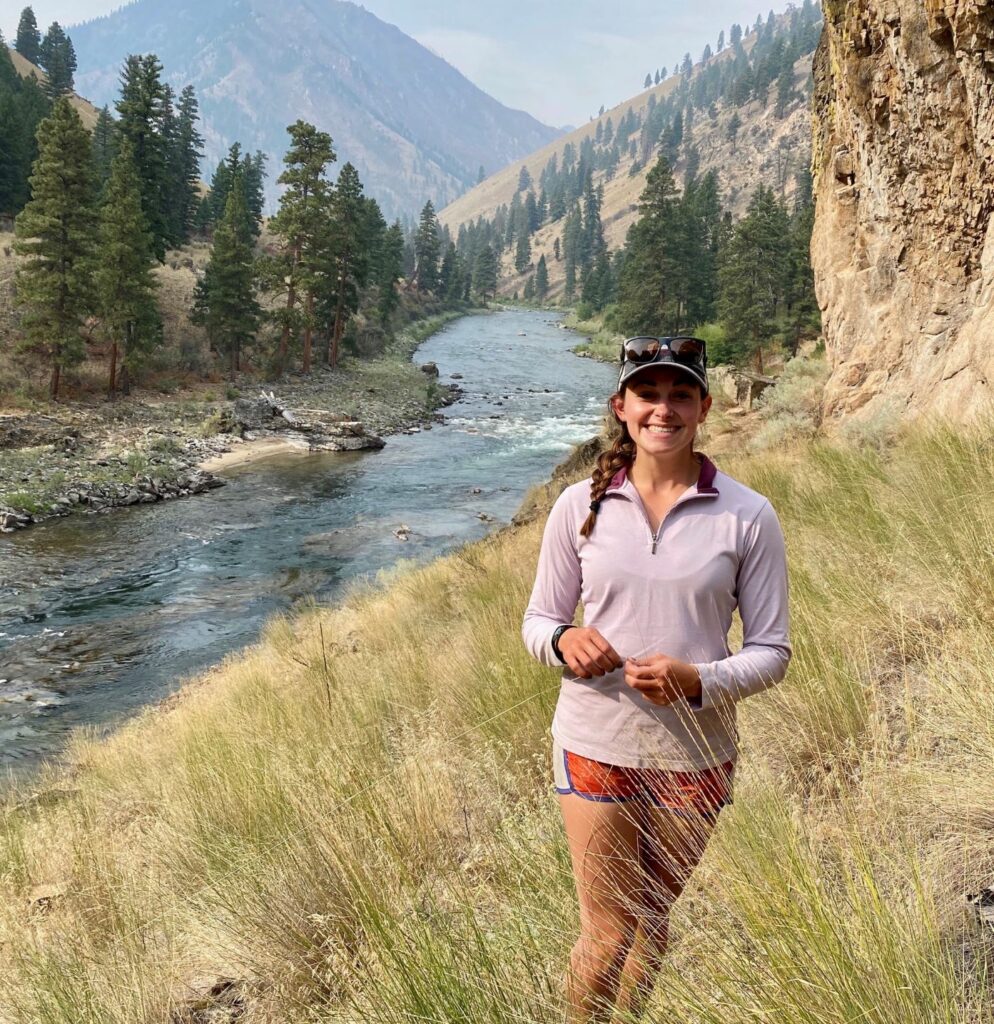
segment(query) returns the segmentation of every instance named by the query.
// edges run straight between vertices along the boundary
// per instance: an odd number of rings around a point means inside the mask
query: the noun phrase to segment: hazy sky
[[[673,0],[490,0],[368,0],[362,5],[383,20],[394,24],[453,64],[473,82],[506,105],[525,110],[550,125],[581,124],[603,104],[609,107],[638,92],[647,71],[673,66],[688,50],[698,60],[706,42],[713,46],[719,31],[737,21],[745,27],[772,8],[779,13],[787,6],[784,0],[709,0],[708,4]],[[31,0],[42,32],[55,19],[65,26],[121,7],[120,0]],[[22,0],[1,0],[0,26],[8,42],[13,40]]]

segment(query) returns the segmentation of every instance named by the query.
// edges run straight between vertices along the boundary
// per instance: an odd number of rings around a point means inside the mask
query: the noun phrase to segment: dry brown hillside
[[[24,78],[34,76],[41,82],[45,81],[47,76],[43,70],[25,58],[13,48],[8,47],[8,52],[12,60],[15,70]],[[88,130],[92,130],[96,123],[99,112],[95,106],[85,99],[74,93],[70,97],[84,125]]]
[[[743,213],[757,183],[781,184],[785,195],[791,196],[795,186],[794,173],[810,164],[811,141],[810,85],[812,60],[808,55],[795,62],[796,97],[782,119],[776,117],[774,89],[765,105],[756,100],[737,108],[723,102],[717,106],[717,116],[712,120],[705,111],[697,111],[693,125],[686,133],[682,152],[687,152],[692,141],[700,152],[700,174],[712,169],[718,172],[724,204],[737,217]],[[500,205],[510,203],[517,189],[520,168],[525,165],[535,182],[553,155],[561,162],[564,148],[570,143],[578,150],[584,139],[595,136],[599,122],[618,122],[630,110],[645,117],[652,95],[660,102],[678,87],[679,79],[675,76],[614,107],[580,128],[487,179],[441,211],[438,219],[455,234],[461,224],[493,216]],[[625,151],[615,173],[608,179],[603,171],[595,172],[594,183],[604,185],[602,216],[607,244],[612,250],[621,247],[637,214],[637,204],[653,162],[630,174],[634,160]],[[549,268],[550,300],[560,297],[564,282],[564,265],[554,259],[554,240],[562,234],[564,219],[543,225],[531,238],[533,266],[544,254]],[[513,251],[503,252],[499,291],[506,296],[522,290],[531,271],[518,275],[513,268]],[[736,111],[742,122],[735,144],[727,139],[727,126]],[[683,157],[674,165],[678,183],[683,181],[685,163]],[[721,61],[732,53],[727,50],[711,59]]]

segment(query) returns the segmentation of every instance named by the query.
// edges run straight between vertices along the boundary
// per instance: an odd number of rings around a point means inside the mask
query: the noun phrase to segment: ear
[[[619,393],[617,393],[610,398],[610,406],[615,418],[618,423],[623,423],[624,403],[623,396]]]
[[[713,402],[712,396],[709,393],[702,401],[701,413],[699,419],[699,423],[703,423],[706,419]]]

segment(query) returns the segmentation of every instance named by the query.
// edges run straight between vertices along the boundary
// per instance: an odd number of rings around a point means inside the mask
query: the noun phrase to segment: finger
[[[594,632],[590,638],[590,642],[596,649],[599,656],[606,658],[612,669],[622,666],[622,660],[613,647],[601,634]]]
[[[593,642],[589,640],[584,652],[587,659],[587,667],[596,674],[605,674],[612,671],[617,667],[608,654],[605,653]]]

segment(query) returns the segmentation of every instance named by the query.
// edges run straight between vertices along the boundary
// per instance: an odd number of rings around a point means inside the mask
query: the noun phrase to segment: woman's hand
[[[701,683],[699,673],[695,666],[659,653],[639,658],[630,658],[625,661],[625,680],[628,685],[637,690],[650,702],[659,706],[666,706],[680,699],[695,699],[701,697]]]
[[[573,627],[563,633],[558,642],[559,649],[568,667],[579,678],[588,679],[604,675],[622,666],[622,660],[607,640],[594,627]]]

